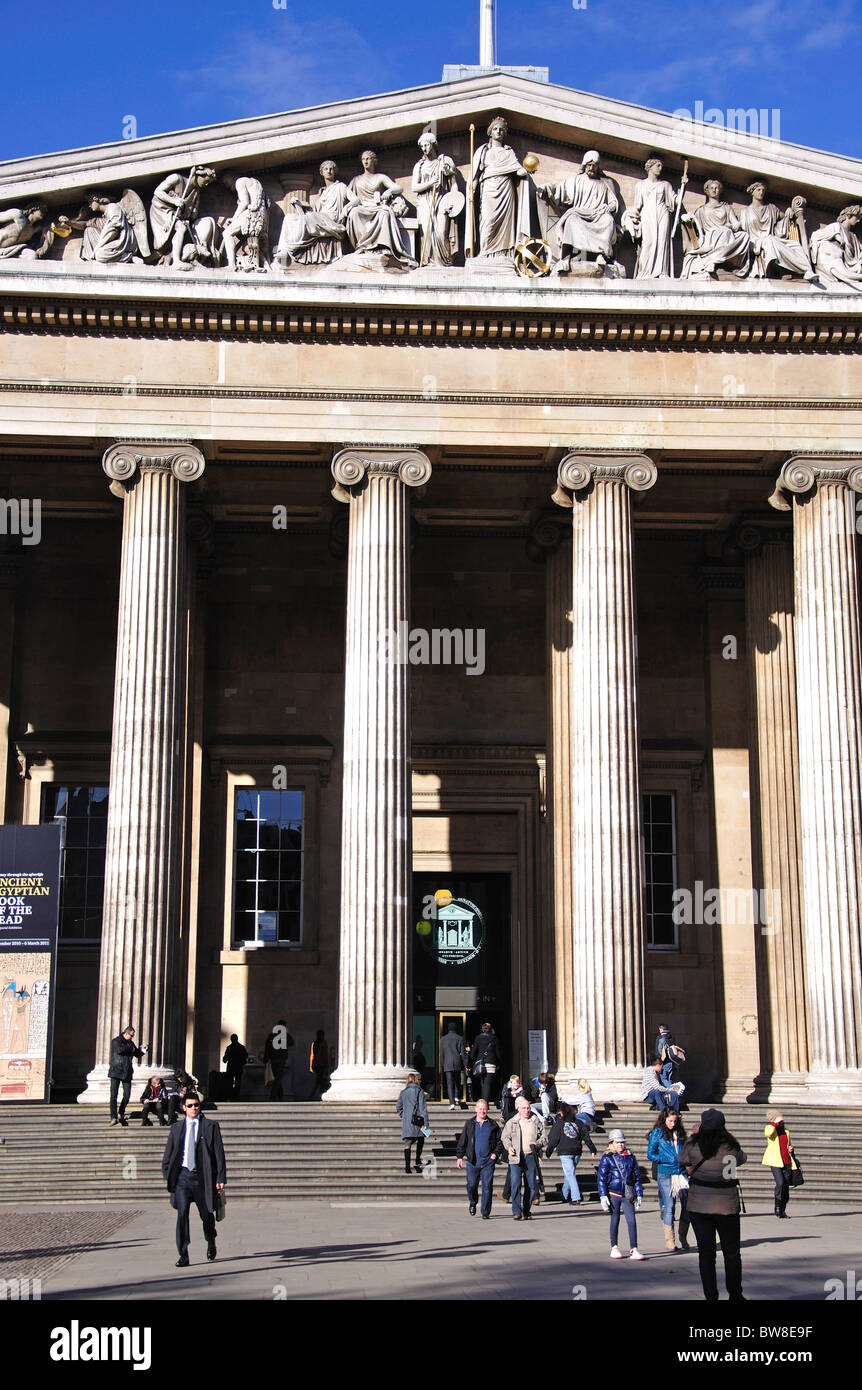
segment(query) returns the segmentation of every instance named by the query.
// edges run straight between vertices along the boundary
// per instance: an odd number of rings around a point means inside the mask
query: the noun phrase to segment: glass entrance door
[[[438,1084],[437,1099],[448,1102],[448,1094],[445,1073],[439,1064],[442,1040],[448,1031],[450,1024],[454,1024],[457,1032],[465,1041],[466,1048],[466,1028],[468,1015],[466,1011],[458,1012],[438,1010],[437,1015],[437,1053],[438,1063],[437,1078]],[[460,1080],[460,1088],[455,1092],[462,1103],[470,1099],[467,1088],[468,1079],[466,1073],[462,1073]]]

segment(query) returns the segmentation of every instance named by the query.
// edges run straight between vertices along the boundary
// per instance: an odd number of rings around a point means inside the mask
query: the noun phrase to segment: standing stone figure
[[[151,255],[148,238],[146,211],[140,197],[131,189],[126,189],[119,201],[104,192],[94,191],[88,192],[77,218],[71,220],[70,225],[84,231],[80,258],[103,264],[141,262]]]
[[[294,194],[290,200],[291,206],[284,219],[275,258],[277,265],[286,266],[291,259],[302,265],[328,264],[343,253],[343,245],[346,234],[347,211],[357,200],[346,184],[337,178],[338,170],[334,160],[326,159],[321,163],[319,171],[323,180],[323,187],[312,201],[304,202],[299,194]]]
[[[836,221],[814,232],[811,238],[811,252],[814,265],[822,283],[829,285],[846,285],[862,291],[862,242],[855,229],[862,218],[862,205],[849,205],[840,212]]]
[[[349,188],[355,199],[347,214],[347,230],[349,239],[356,252],[381,252],[386,268],[409,270],[416,268],[408,233],[399,220],[409,212],[409,206],[399,185],[386,175],[377,171],[377,154],[372,150],[365,150],[361,157],[363,173],[352,178]]]
[[[417,142],[423,154],[413,169],[411,190],[415,196],[420,227],[420,264],[452,265],[458,250],[458,232],[456,218],[464,208],[464,198],[457,186],[454,161],[448,156],[439,154],[436,139],[431,131],[423,131]]]
[[[155,251],[162,253],[162,261],[179,269],[190,269],[193,262],[200,261],[214,265],[218,264],[220,252],[217,242],[217,225],[214,218],[199,216],[201,192],[216,180],[215,170],[202,166],[194,166],[186,180],[179,172],[169,174],[154,191],[150,207],[150,220]]]
[[[51,226],[43,226],[47,213],[47,205],[40,201],[34,201],[21,208],[9,208],[0,212],[0,259],[18,257],[22,259],[43,258],[53,244],[54,236]],[[37,247],[31,247],[29,243],[37,233],[42,233]]]
[[[651,278],[672,277],[671,230],[675,204],[675,195],[669,182],[661,179],[663,164],[659,157],[651,157],[645,164],[646,178],[635,185],[633,206],[622,215],[622,225],[638,245],[638,253],[633,278]]]
[[[472,169],[475,216],[475,243],[480,257],[511,262],[513,250],[530,233],[527,173],[511,148],[504,143],[509,126],[502,116],[496,116],[487,129],[488,141],[475,151]]]
[[[733,207],[722,200],[723,186],[718,179],[710,179],[705,182],[704,191],[707,201],[692,214],[683,213],[681,221],[693,230],[698,246],[685,252],[681,278],[716,278],[716,270],[720,265],[730,269],[741,279],[747,275],[751,256],[751,242],[748,232],[743,229]]]
[[[752,278],[766,278],[771,265],[792,276],[800,276],[809,281],[816,279],[807,251],[801,240],[805,236],[804,217],[805,199],[800,197],[793,198],[791,207],[782,215],[776,206],[766,202],[767,185],[761,180],[756,180],[747,188],[752,200],[749,206],[741,210],[740,222],[750,236],[752,247],[752,263],[748,274]]]
[[[237,204],[235,212],[224,224],[222,230],[224,248],[228,266],[233,271],[238,269],[251,272],[266,271],[265,257],[268,246],[268,226],[270,202],[259,179],[248,176],[237,176],[230,172],[224,172],[221,180],[224,185],[236,194]]]
[[[617,237],[616,216],[619,204],[613,184],[602,174],[598,151],[588,150],[583,157],[580,172],[555,185],[548,185],[537,189],[538,197],[555,211],[562,209],[562,213],[553,230],[552,240],[560,260],[555,268],[558,274],[569,270],[572,258],[583,260],[592,259],[601,267],[613,261],[613,247]]]

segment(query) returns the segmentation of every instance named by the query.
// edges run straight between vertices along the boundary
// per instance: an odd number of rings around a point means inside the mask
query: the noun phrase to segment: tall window
[[[648,947],[660,950],[676,949],[678,945],[677,926],[673,920],[673,896],[677,883],[677,858],[675,812],[675,796],[671,793],[646,794],[643,799],[645,848],[645,906]]]
[[[41,819],[43,823],[57,823],[61,830],[59,938],[67,942],[98,942],[101,937],[108,801],[108,788],[97,786],[67,786],[48,784],[43,789]]]
[[[260,790],[244,788],[236,791],[235,815],[233,936],[236,943],[252,942],[299,945],[302,938],[303,836],[303,792],[296,790]]]

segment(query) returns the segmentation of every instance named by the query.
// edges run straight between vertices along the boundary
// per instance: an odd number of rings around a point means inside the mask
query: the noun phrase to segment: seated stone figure
[[[362,153],[363,173],[354,177],[348,186],[355,199],[347,214],[347,235],[355,252],[378,252],[386,269],[415,270],[417,263],[413,256],[408,232],[399,219],[407,215],[409,207],[399,185],[387,176],[377,171],[377,154],[370,149]]]
[[[558,184],[537,187],[537,196],[554,210],[563,209],[550,237],[559,259],[556,271],[562,273],[569,269],[572,260],[593,260],[602,268],[614,260],[613,247],[618,235],[616,219],[619,204],[613,185],[602,173],[597,150],[589,150],[584,155],[579,173]]]
[[[767,186],[762,180],[756,180],[746,189],[752,199],[751,204],[740,212],[741,225],[751,238],[752,256],[749,278],[764,278],[772,271],[784,277],[801,277],[809,281],[816,278],[803,240],[805,234],[804,215],[805,199],[801,197],[794,198],[790,208],[782,215],[775,205],[766,202]]]
[[[814,232],[811,238],[811,250],[813,262],[819,277],[823,284],[831,286],[847,286],[862,291],[862,241],[855,230],[862,218],[862,205],[849,205],[840,212],[837,220]]]
[[[321,163],[319,171],[323,181],[323,187],[313,200],[306,202],[296,193],[290,200],[290,209],[285,216],[275,257],[276,263],[285,267],[291,260],[302,265],[328,264],[343,253],[347,232],[346,221],[347,213],[357,200],[346,184],[337,178],[338,170],[334,160],[328,159]]]
[[[690,230],[696,245],[685,251],[681,278],[716,278],[716,271],[720,266],[728,269],[741,278],[748,274],[751,257],[751,240],[747,231],[743,229],[732,206],[722,200],[723,186],[718,179],[711,179],[704,182],[704,193],[707,200],[694,214],[684,213],[681,220]]]

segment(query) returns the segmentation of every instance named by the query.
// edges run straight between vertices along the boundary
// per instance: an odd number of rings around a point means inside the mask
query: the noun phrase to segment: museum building
[[[651,1039],[664,1022],[687,1048],[687,1082],[698,1096],[861,1104],[862,694],[857,544],[862,486],[862,162],[600,98],[499,70],[376,97],[0,164],[0,633],[0,786],[5,824],[60,824],[62,881],[53,1074],[56,1089],[104,1101],[110,1040],[130,1021],[149,1046],[148,1071],[184,1064],[202,1079],[217,1066],[232,1032],[257,1053],[276,1019],[286,1020],[302,1062],[319,1027],[336,1050],[331,1100],[386,1099],[399,1091],[418,1036],[432,1068],[440,1029],[453,1017],[471,1039],[487,1020],[501,1037],[503,1071],[526,1069],[528,1030],[546,1031],[549,1063],[566,1086],[585,1075],[603,1097],[636,1098]]]

